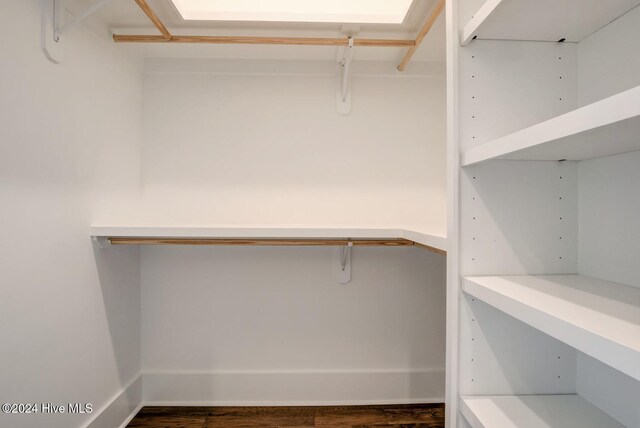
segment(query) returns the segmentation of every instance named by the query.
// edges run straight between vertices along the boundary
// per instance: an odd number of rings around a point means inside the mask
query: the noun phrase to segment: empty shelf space
[[[468,150],[462,155],[462,165],[466,166],[492,159],[537,160],[582,160],[640,150],[640,86],[631,89],[527,128]]]
[[[91,233],[94,238],[115,245],[251,245],[296,246],[343,245],[350,243],[357,246],[411,246],[416,245],[440,254],[446,254],[446,238],[440,236],[427,234],[413,230],[386,228],[359,228],[283,226],[231,226],[209,227],[119,227],[93,227]]]
[[[527,396],[469,396],[461,398],[461,412],[472,428],[591,428],[622,428],[623,425],[578,395],[529,395]]]
[[[636,0],[583,0],[579,2],[572,0],[543,0],[533,1],[511,0],[487,0],[465,26],[462,33],[462,44],[465,45],[475,38],[482,39],[507,40],[557,41],[564,39],[569,42],[578,42],[600,29],[638,5],[640,1]]]
[[[547,334],[607,364],[640,381],[640,288],[633,287],[579,275],[541,275],[539,276],[496,276],[466,277],[463,282],[463,291],[474,297]]]

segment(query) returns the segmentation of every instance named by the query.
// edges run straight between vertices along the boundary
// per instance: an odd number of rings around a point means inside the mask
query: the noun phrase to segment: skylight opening
[[[324,23],[401,24],[405,19],[413,0],[171,0],[184,20],[231,21],[303,22]]]

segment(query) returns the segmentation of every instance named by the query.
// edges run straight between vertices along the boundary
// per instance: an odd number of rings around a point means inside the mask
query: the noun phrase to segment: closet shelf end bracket
[[[43,9],[42,20],[42,48],[47,58],[55,63],[61,63],[63,56],[61,39],[63,34],[80,22],[87,18],[107,4],[110,0],[99,0],[75,16],[66,23],[62,24],[65,11],[63,0],[42,0]]]
[[[354,37],[348,37],[348,44],[345,48],[341,58],[339,61],[338,85],[337,104],[337,108],[340,115],[348,115],[351,111],[351,67],[354,51]]]

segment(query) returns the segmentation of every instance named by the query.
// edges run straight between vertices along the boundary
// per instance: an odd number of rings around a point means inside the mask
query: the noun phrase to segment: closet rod
[[[211,245],[270,246],[342,246],[351,243],[355,246],[413,246],[415,242],[405,239],[336,239],[285,239],[263,238],[254,239],[236,238],[163,238],[141,237],[111,237],[107,240],[113,245]]]
[[[414,242],[414,246],[418,247],[425,250],[430,251],[434,253],[442,255],[446,255],[447,254],[446,250],[444,250],[430,246],[416,242]]]
[[[297,45],[320,46],[348,46],[349,42],[349,38],[314,38],[292,37],[263,37],[241,36],[201,36],[189,35],[173,36],[169,39],[159,35],[123,35],[113,34],[113,41],[120,43],[172,43],[217,44],[251,44],[274,45]],[[354,39],[354,46],[375,47],[413,47],[415,42],[411,40],[375,39]]]

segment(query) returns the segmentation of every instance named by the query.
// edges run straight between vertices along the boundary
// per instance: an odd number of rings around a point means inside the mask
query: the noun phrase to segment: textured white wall
[[[141,80],[139,66],[120,56],[108,40],[79,27],[65,36],[65,62],[60,65],[51,64],[40,50],[40,1],[3,2],[0,25],[12,39],[0,45],[0,55],[3,59],[0,70],[0,222],[3,226],[0,235],[0,338],[0,401],[12,403],[92,403],[97,412],[137,377],[140,370],[139,319],[140,296],[138,251],[134,249],[94,252],[89,236],[92,220],[103,215],[109,217],[139,189]],[[93,415],[6,415],[0,413],[0,427],[26,427],[41,426],[67,428],[85,425]],[[113,426],[136,406],[135,397],[126,397],[108,418],[93,426]]]
[[[636,185],[640,182],[640,151],[589,160],[579,162],[579,202],[578,273],[640,288],[640,267],[637,262],[640,251],[640,193]],[[636,43],[640,19],[640,6],[625,15],[581,42],[578,47],[580,105],[584,105],[607,97],[640,84],[640,57]],[[578,393],[615,417],[626,426],[640,426],[640,411],[637,405],[640,399],[640,383],[605,365],[583,354],[578,355]]]
[[[305,72],[291,75],[247,69],[242,72],[212,72],[220,63],[195,62],[149,61],[144,84],[144,135],[143,176],[145,215],[156,223],[194,223],[416,225],[433,232],[445,232],[445,91],[442,67],[427,67],[427,75],[398,77],[366,71],[353,77],[353,113],[342,117],[336,112],[336,71],[319,62],[320,73],[309,72],[311,65],[289,64]],[[143,365],[146,399],[155,402],[225,403],[328,403],[444,400],[444,257],[412,248],[355,248],[352,282],[339,286],[333,276],[333,248],[145,248],[142,253],[143,311]]]
[[[350,116],[340,116],[336,110],[336,72],[328,75],[246,75],[193,72],[169,73],[156,70],[146,75],[144,86],[144,186],[147,211],[145,217],[158,223],[175,222],[261,224],[336,224],[420,226],[433,233],[445,233],[445,90],[443,73],[411,77],[355,75],[353,83],[353,110]]]
[[[640,181],[640,151],[579,162],[579,245],[578,272],[581,274],[629,285],[640,287],[640,267],[637,262],[640,251],[640,196],[637,185]]]
[[[361,401],[442,400],[444,391],[445,289],[445,257],[415,248],[354,248],[352,279],[347,285],[337,284],[333,275],[334,247],[313,248],[190,248],[146,247],[142,252],[143,316],[143,372],[158,375],[184,375],[180,379],[144,388],[147,399],[168,401],[259,402],[352,402]],[[232,388],[216,388],[219,378],[208,381],[206,375],[225,375],[235,381]],[[245,387],[240,387],[244,375],[253,380]],[[201,378],[183,379],[194,372],[203,374]],[[211,387],[202,392],[202,381]],[[179,384],[182,392],[174,393]]]
[[[615,418],[626,427],[640,427],[640,410],[637,405],[640,400],[640,382],[582,353],[578,353],[577,366],[577,393],[585,398]]]
[[[580,101],[580,105],[585,105],[634,87],[640,84],[640,59],[636,42],[640,25],[640,7],[637,7],[578,44],[578,78]]]

